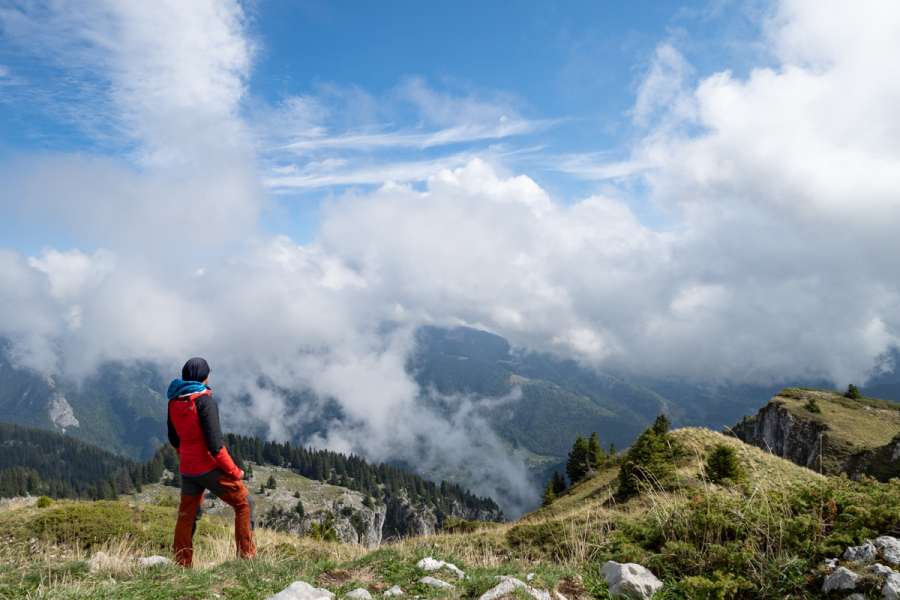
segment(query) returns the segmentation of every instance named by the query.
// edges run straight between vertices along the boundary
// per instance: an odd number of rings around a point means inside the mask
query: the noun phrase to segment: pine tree
[[[553,480],[547,482],[543,496],[543,506],[548,506],[554,502],[556,498],[556,494],[554,490]]]
[[[653,427],[654,432],[658,435],[663,435],[667,434],[670,428],[670,421],[668,417],[663,412],[656,417]]]
[[[566,490],[566,483],[565,478],[559,471],[555,471],[551,480],[553,487],[553,491],[557,496]]]
[[[598,432],[593,432],[590,437],[588,443],[589,447],[588,454],[590,468],[593,470],[599,469],[605,461],[605,455],[599,440]]]
[[[849,384],[847,390],[844,395],[846,397],[850,399],[859,399],[863,397],[862,394],[856,385],[852,384]]]
[[[588,473],[590,466],[590,457],[589,442],[584,437],[578,436],[568,456],[566,467],[566,471],[569,477],[570,481],[574,484],[582,480]]]

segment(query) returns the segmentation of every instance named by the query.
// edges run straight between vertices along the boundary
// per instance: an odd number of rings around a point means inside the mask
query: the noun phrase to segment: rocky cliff
[[[747,443],[754,445],[795,463],[826,474],[846,474],[852,478],[868,475],[883,480],[900,475],[900,407],[889,402],[871,399],[849,399],[833,392],[788,388],[778,394],[754,416],[746,417],[727,432]]]

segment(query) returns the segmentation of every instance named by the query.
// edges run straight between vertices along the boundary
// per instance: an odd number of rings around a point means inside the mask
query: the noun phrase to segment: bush
[[[38,498],[38,499],[36,504],[37,508],[45,508],[49,507],[53,503],[52,499],[47,496],[42,496]]]
[[[720,483],[727,480],[734,481],[738,481],[743,478],[741,466],[735,448],[729,445],[723,444],[717,444],[707,458],[705,468],[706,474],[709,480],[715,483]]]
[[[821,410],[815,398],[808,398],[804,405],[804,409],[812,413],[820,414]]]
[[[847,390],[844,395],[847,398],[856,400],[863,397],[858,387],[853,384],[849,384]]]

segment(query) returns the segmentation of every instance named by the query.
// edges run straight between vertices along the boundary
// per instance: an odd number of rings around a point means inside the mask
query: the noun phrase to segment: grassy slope
[[[772,402],[779,402],[802,418],[826,424],[829,429],[829,435],[857,449],[869,449],[885,445],[900,432],[900,404],[873,398],[849,399],[836,392],[795,388],[787,388],[774,397]],[[822,413],[814,413],[803,408],[811,398],[815,400]]]
[[[708,430],[691,428],[673,431],[672,436],[685,450],[678,465],[679,483],[673,490],[652,490],[623,502],[615,498],[617,467],[611,464],[555,501],[515,523],[462,526],[462,532],[407,539],[370,552],[354,547],[259,531],[260,560],[248,563],[230,560],[232,542],[226,520],[209,516],[198,534],[198,568],[188,573],[173,567],[138,572],[124,560],[133,555],[166,554],[175,508],[170,506],[129,506],[128,501],[100,503],[61,502],[43,510],[32,506],[0,511],[0,531],[7,532],[0,549],[0,597],[69,598],[262,598],[300,578],[341,593],[360,585],[375,593],[397,583],[409,593],[429,597],[439,594],[414,582],[424,574],[413,567],[420,557],[432,556],[458,563],[472,578],[458,584],[456,597],[476,597],[496,583],[495,575],[536,573],[535,586],[562,591],[568,597],[607,597],[596,570],[604,560],[637,561],[650,567],[667,582],[661,598],[815,598],[822,579],[818,566],[825,556],[835,556],[846,544],[900,528],[900,485],[826,478],[732,438]],[[747,477],[739,484],[719,486],[706,481],[702,475],[704,456],[718,443],[735,447]],[[84,559],[99,548],[122,558],[102,573],[89,574]],[[67,518],[48,519],[57,511]]]

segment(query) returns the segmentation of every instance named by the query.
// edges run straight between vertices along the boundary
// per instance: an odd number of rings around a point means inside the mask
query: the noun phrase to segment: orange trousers
[[[198,476],[190,476],[182,475],[182,493],[174,537],[173,552],[177,563],[188,568],[192,566],[193,556],[193,539],[197,522],[202,514],[203,491],[208,490],[233,508],[235,517],[235,539],[238,558],[253,558],[256,554],[252,531],[252,501],[246,488],[240,480],[235,480],[217,469],[209,473]]]

